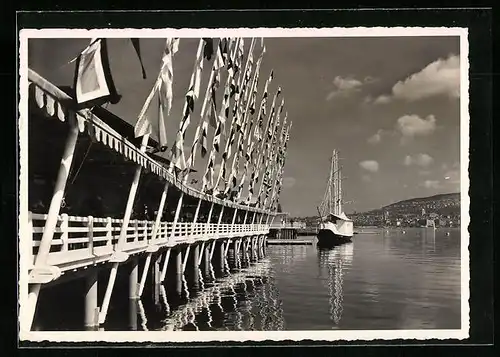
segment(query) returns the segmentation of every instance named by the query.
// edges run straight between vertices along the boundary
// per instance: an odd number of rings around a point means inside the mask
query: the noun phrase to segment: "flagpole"
[[[197,127],[193,141],[189,159],[188,160],[189,164],[187,166],[187,171],[184,178],[184,183],[186,183],[188,179],[190,173],[190,169],[194,166],[196,151],[199,139],[201,125],[205,117],[205,113],[207,104],[209,100],[210,91],[212,87],[213,82],[216,70],[216,64],[217,58],[220,53],[220,44],[222,43],[219,43],[215,58],[212,67],[211,73],[209,78],[205,95],[204,100],[202,104],[199,121]],[[223,40],[220,38],[220,42]]]
[[[265,131],[262,135],[262,136],[266,138],[262,140],[260,145],[259,152],[263,152],[265,144],[269,141],[268,136],[267,134],[271,126],[275,112],[276,99],[280,93],[281,89],[279,86],[278,89],[274,96],[272,104],[270,113],[269,113]],[[257,164],[255,170],[257,173],[256,179],[257,183],[261,173],[261,169],[265,155],[264,153],[263,156],[263,160],[262,160],[258,158],[257,160]],[[259,198],[261,193],[262,183],[261,181],[261,185],[259,187],[259,191],[257,196],[259,200]],[[265,178],[263,177],[262,181]]]
[[[195,66],[193,72],[191,76],[189,88],[197,85],[195,76],[200,64],[198,61],[202,53],[204,40],[200,39],[197,52]],[[180,212],[182,205],[184,194],[182,190],[178,201],[176,209],[173,223],[171,236],[174,235]],[[188,109],[187,105],[189,104],[185,101],[182,114],[184,116],[181,120],[179,129],[177,134],[176,143],[174,144],[174,148],[177,144],[177,140],[179,139],[179,135],[183,136],[182,130],[185,130],[184,125],[191,114],[189,112],[186,118],[185,114],[187,109]],[[172,158],[170,162],[170,171],[172,172],[174,168],[174,164],[173,162],[174,158],[172,154]],[[189,174],[189,167],[186,176],[183,182],[187,182],[187,177]],[[203,57],[201,60],[201,71],[203,64]],[[193,94],[193,101],[197,99]],[[182,153],[183,156],[183,150]]]
[[[74,155],[79,133],[77,121],[76,117],[70,117],[69,122],[70,128],[65,143],[64,151],[62,155],[57,177],[54,188],[54,193],[52,196],[43,232],[38,251],[31,274],[37,277],[37,275],[43,275],[43,271],[47,264],[47,260],[50,250],[60,211],[62,201]],[[35,283],[30,288],[28,284],[28,293],[25,313],[22,314],[20,321],[22,329],[31,330],[36,310],[38,298],[41,288],[42,283]],[[42,270],[41,274],[36,274],[39,269]]]
[[[101,325],[105,321],[117,273],[117,270],[120,262],[126,260],[125,253],[121,252],[124,245],[136,195],[142,169],[142,165],[138,164],[135,171],[133,181],[130,188],[123,220],[118,241],[113,256],[109,261],[115,261],[112,267],[101,310],[99,314],[99,322]],[[158,90],[161,79],[161,73],[162,67],[156,81],[147,98],[142,108],[138,118],[138,122],[145,117],[145,113],[151,102],[156,91]],[[146,150],[152,128],[149,122],[148,123],[149,129],[142,137],[140,148],[140,152],[144,154]],[[165,184],[164,194],[166,199],[166,191],[169,185]],[[161,217],[160,212],[157,215]]]
[[[268,156],[268,161],[266,164],[266,171],[269,167],[269,163],[272,163],[276,158],[280,147],[282,143],[282,134],[279,138],[277,133],[280,123],[280,115],[282,112],[284,104],[284,100],[283,99],[276,116],[276,122],[272,133],[274,141],[274,146],[272,140],[270,150]],[[276,165],[272,165],[269,171],[269,185],[273,185],[272,182],[275,177],[276,173],[275,169],[277,168]],[[267,189],[263,204],[263,208],[266,209],[266,205],[268,201],[269,195],[269,191]],[[283,128],[286,123],[286,115],[282,125],[282,131],[283,133]]]
[[[251,198],[253,191],[255,183],[255,175],[257,168],[257,164],[253,159],[253,155],[255,150],[255,146],[250,143],[258,144],[263,141],[263,136],[260,130],[263,129],[261,125],[263,122],[263,110],[265,115],[266,108],[268,95],[268,87],[272,80],[273,76],[273,70],[271,70],[270,74],[265,84],[264,90],[261,101],[259,106],[258,115],[258,120],[256,126],[254,130],[254,138],[258,128],[259,132],[258,138],[259,142],[255,143],[250,136],[247,143],[247,147],[251,145],[250,158],[253,170],[248,187],[248,193],[246,201],[250,204]],[[268,123],[266,123],[266,131],[267,129]]]
[[[237,159],[238,161],[238,172],[239,170],[239,160],[241,156],[239,151],[242,139],[244,138],[244,134],[247,128],[247,123],[248,111],[250,104],[252,94],[253,94],[255,82],[259,69],[257,66],[256,69],[251,82],[251,86],[249,88],[248,92],[245,92],[245,96],[244,100],[245,106],[245,110],[243,113],[243,118],[241,122],[241,127],[244,128],[244,133],[238,132],[238,139],[236,143],[236,149],[234,153],[231,165],[231,172],[230,177],[233,178],[235,173],[234,172]],[[227,193],[231,186],[227,186],[225,191]],[[258,66],[261,63],[257,63]]]
[[[283,153],[285,139],[284,135],[287,128],[286,126],[287,122],[287,114],[286,112],[281,127],[281,131],[279,135],[278,135],[276,126],[275,130],[275,134],[277,137],[273,151],[272,160],[276,160],[276,164],[271,168],[271,177],[272,187],[271,194],[269,197],[266,193],[266,197],[263,205],[266,205],[268,199],[270,199],[270,204],[272,204],[272,196],[274,192],[274,186],[278,177],[281,164],[281,158],[278,156]],[[280,108],[280,114],[282,109],[282,105]]]
[[[219,135],[219,140],[222,133],[220,116],[217,121],[217,125],[212,142],[211,148],[209,153],[204,175],[203,178],[203,182],[202,191],[205,191],[207,185],[206,178],[211,163],[214,164],[215,157],[215,146],[217,138],[217,135]],[[238,48],[240,42],[240,38],[236,38],[235,45],[233,49],[229,49],[228,57],[228,64],[233,62],[235,58]],[[232,78],[229,72],[226,81],[224,88],[224,92],[228,86]],[[213,180],[213,171],[210,178],[210,182],[214,181]],[[220,147],[220,139],[218,144]]]
[[[250,59],[252,55],[255,43],[255,38],[252,38],[246,62],[244,71],[242,77],[240,72],[240,76],[238,86],[240,89],[248,69]],[[230,133],[232,133],[237,119],[238,114],[237,113],[240,102],[242,95],[240,94],[237,99],[236,103],[234,103],[236,110],[232,118],[230,129]],[[230,155],[226,155],[226,159],[223,158],[221,165],[225,165],[220,168],[219,173],[214,189],[218,188],[220,181],[222,177],[222,173],[224,172],[225,166],[228,160]],[[226,154],[231,144],[231,140],[227,140],[224,152]]]
[[[286,158],[286,153],[287,147],[286,149],[288,135],[293,123],[294,122],[291,122],[286,130],[283,142],[282,141],[283,149],[283,154],[284,156],[280,159],[282,160],[280,165],[278,169],[276,180],[274,182],[271,197],[270,205],[270,209],[273,209],[272,208],[275,203],[277,192],[274,191],[277,187],[281,188],[283,172],[285,162]]]
[[[115,261],[111,269],[109,278],[99,317],[99,324],[104,323],[107,315],[107,311],[109,307],[110,300],[117,274],[117,270],[120,262],[125,261],[129,256],[122,252],[121,253],[129,224],[133,206],[135,199],[140,177],[142,166],[138,164],[135,172],[133,181],[130,188],[127,202],[123,220],[118,241],[113,255],[110,259],[110,261]],[[145,152],[149,137],[149,134],[145,134],[142,138],[140,149],[141,154]]]
[[[185,124],[189,117],[190,117],[191,113],[186,116],[186,112],[188,108],[188,103],[186,99],[183,106],[182,117],[177,134],[176,141],[173,146],[174,149],[179,142],[179,138],[182,139],[181,142],[183,145],[183,140],[184,132],[182,131],[186,130]],[[202,56],[204,39],[200,38],[196,56],[196,59],[193,71],[190,80],[189,89],[195,85],[196,85],[195,80],[196,71],[198,70],[197,65],[199,65],[198,59]],[[169,167],[169,171],[172,172],[174,171],[174,155],[171,155],[171,159]],[[181,152],[182,158],[184,158],[183,148],[180,148]],[[201,59],[201,64],[203,64],[203,59]],[[198,98],[193,97],[193,101]],[[181,137],[178,136],[181,135]]]
[[[263,50],[257,61],[255,72],[252,81],[246,103],[245,110],[243,114],[242,126],[244,125],[244,135],[239,135],[237,145],[238,149],[239,149],[242,141],[248,133],[248,129],[249,125],[247,118],[249,117],[248,113],[250,105],[252,100],[252,96],[254,92],[260,72],[260,68],[263,56],[265,52],[265,47]],[[236,163],[236,159],[238,158],[238,167],[239,165],[239,160],[241,157],[239,150],[234,155],[231,167],[233,173]]]
[[[261,182],[259,189],[258,199],[260,204],[260,202],[263,186],[263,182],[265,178],[265,173],[267,172],[269,159],[269,154],[272,144],[268,141],[272,140],[272,136],[275,130],[274,127],[275,127],[274,118],[276,117],[277,113],[275,110],[276,101],[277,97],[281,94],[281,88],[279,87],[274,97],[272,105],[270,114],[269,115],[268,124],[266,135],[266,140],[262,140],[261,148],[260,152],[262,152],[264,148],[264,144],[269,143],[269,147],[268,148],[263,155],[263,159],[258,161],[259,167],[259,171],[267,155],[267,161],[265,161],[264,172],[263,170],[264,175]],[[271,123],[273,127],[271,130],[271,139],[267,133],[271,127]]]

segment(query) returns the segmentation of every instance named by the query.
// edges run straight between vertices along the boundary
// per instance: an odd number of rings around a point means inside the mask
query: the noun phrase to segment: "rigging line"
[[[81,161],[80,165],[77,170],[72,179],[70,185],[72,185],[76,179],[82,167],[85,160],[86,159],[91,148],[93,143],[91,138],[91,140],[89,140],[89,144],[85,153]],[[91,107],[88,113],[88,117],[91,118],[93,114],[92,112],[95,107]],[[105,108],[103,109],[107,109],[109,102],[107,102],[101,106]]]
[[[85,160],[89,153],[93,143],[92,144],[92,140],[89,140],[89,144],[86,151],[76,172],[73,176],[73,178],[71,181],[70,185],[72,185],[75,181],[82,167]]]

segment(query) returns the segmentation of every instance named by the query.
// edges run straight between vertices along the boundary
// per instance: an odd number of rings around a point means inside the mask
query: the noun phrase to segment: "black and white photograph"
[[[251,28],[171,29],[24,29],[20,31],[19,128],[20,144],[19,249],[20,254],[19,317],[21,341],[195,342],[222,341],[461,339],[469,338],[469,114],[468,41],[466,28],[397,27],[339,28],[302,29]]]

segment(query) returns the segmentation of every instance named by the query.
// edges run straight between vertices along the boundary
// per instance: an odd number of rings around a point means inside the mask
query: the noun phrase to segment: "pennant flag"
[[[185,134],[190,122],[190,117],[194,109],[194,104],[199,95],[201,83],[201,73],[203,69],[203,58],[202,54],[203,50],[203,44],[207,40],[200,40],[197,53],[193,72],[191,76],[189,91],[186,93],[183,114],[183,116],[180,122],[180,126],[176,136],[176,140],[175,144],[172,148],[171,168],[176,167],[183,172],[187,167],[184,152],[184,144]]]
[[[143,80],[144,79],[146,79],[146,73],[141,56],[140,47],[140,43],[138,38],[131,38],[131,41],[134,48],[136,52],[139,59],[142,71]]]
[[[219,48],[224,61],[227,66],[228,74],[225,85],[220,114],[216,117],[215,95],[214,91],[212,92],[211,101],[212,112],[209,114],[212,119],[210,119],[212,126],[216,125],[216,128],[212,142],[212,147],[204,177],[205,189],[209,183],[210,185],[209,191],[210,189],[214,195],[215,189],[219,182],[221,175],[225,175],[225,169],[221,166],[217,182],[214,187],[213,181],[215,158],[217,152],[220,152],[221,147],[221,138],[225,130],[225,124],[229,116],[230,105],[229,105],[231,90],[231,86],[236,89],[234,80],[235,68],[235,62],[234,62],[237,51],[238,43],[243,40],[239,38],[235,41],[237,47],[233,48],[233,39],[226,40],[219,43]],[[218,73],[222,67],[219,59],[216,58],[214,66],[218,69],[214,81],[218,87],[220,80]],[[231,54],[227,53],[231,50]],[[214,123],[216,118],[218,120]]]
[[[90,45],[77,57],[74,82],[76,98],[77,103],[82,107],[88,108],[97,105],[101,105],[107,102],[113,104],[117,104],[121,98],[116,91],[110,70],[107,49],[107,44],[106,39],[92,39]]]
[[[206,193],[208,189],[212,189],[214,172],[215,160],[215,151],[211,150],[206,171],[204,177],[203,175],[202,184],[202,190]]]
[[[207,139],[206,139],[208,127],[208,121],[215,121],[215,119],[210,119],[215,116],[216,91],[218,87],[220,79],[220,70],[224,65],[222,54],[223,49],[221,40],[218,47],[212,67],[212,71],[207,88],[204,101],[201,108],[199,124],[196,129],[195,136],[193,140],[189,157],[187,161],[187,166],[191,167],[195,164],[197,145],[201,143],[201,154],[203,158],[207,152]],[[209,39],[204,39],[205,43],[205,55],[207,52],[207,47],[209,46],[213,48],[213,40]],[[211,107],[207,110],[207,104]]]
[[[176,38],[172,39],[167,39],[162,61],[163,64],[154,87],[146,100],[140,113],[134,129],[135,137],[140,137],[144,135],[152,133],[152,124],[146,114],[147,111],[155,93],[158,92],[158,106],[159,110],[158,115],[158,139],[160,147],[159,150],[162,151],[166,150],[167,145],[167,141],[165,115],[169,116],[172,105],[173,95],[172,87],[173,83],[173,56],[178,50],[179,39]]]
[[[228,52],[227,43],[227,39],[224,39],[219,42],[219,48],[216,54],[213,66],[214,76],[210,89],[210,96],[209,100],[210,106],[209,110],[207,113],[209,120],[211,126],[216,128],[217,124],[217,120],[216,96],[216,92],[220,84],[220,71],[224,66],[227,59],[227,50]]]
[[[166,112],[166,116],[169,116],[171,110],[173,98],[173,57],[178,49],[178,39],[167,39],[163,59],[162,58],[163,66],[159,76],[160,81],[158,93],[159,101],[158,137],[160,147],[160,151],[164,151],[167,146],[166,119],[163,112]]]
[[[211,60],[211,58],[214,52],[213,43],[213,39],[211,38],[203,38],[203,39],[205,42],[203,57],[207,59],[207,60]]]
[[[201,147],[201,154],[202,158],[204,158],[208,150],[207,135],[208,124],[205,120],[202,125]]]

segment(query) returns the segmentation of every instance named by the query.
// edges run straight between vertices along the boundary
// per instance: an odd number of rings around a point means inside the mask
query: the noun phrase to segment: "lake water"
[[[169,276],[165,285],[147,290],[140,301],[128,303],[126,287],[114,291],[107,321],[101,329],[108,330],[247,330],[408,329],[459,329],[461,317],[460,289],[460,229],[410,229],[400,230],[376,230],[371,233],[354,235],[352,242],[329,249],[319,248],[315,245],[270,245],[257,257],[240,257],[236,259],[229,253],[228,259],[221,264],[202,266],[200,270],[190,272],[180,281]],[[81,319],[57,311],[41,313],[35,324],[42,330],[59,329],[81,330]]]

